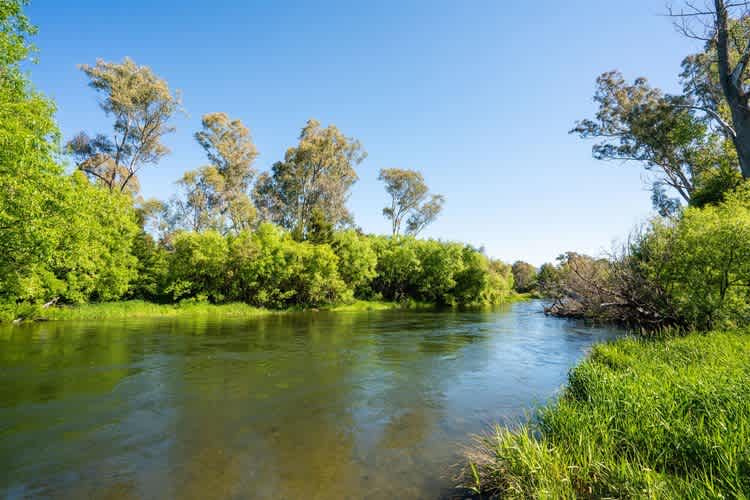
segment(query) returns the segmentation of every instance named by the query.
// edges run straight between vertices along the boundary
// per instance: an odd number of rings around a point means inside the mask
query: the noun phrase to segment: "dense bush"
[[[719,204],[686,208],[677,218],[656,218],[646,230],[634,234],[623,252],[609,259],[597,259],[573,253],[563,255],[556,268],[546,267],[539,281],[542,292],[554,301],[548,310],[554,314],[620,322],[652,329],[667,326],[678,326],[686,329],[741,326],[750,322],[750,187],[745,185],[734,192],[725,194],[725,200]]]
[[[329,245],[295,241],[289,233],[272,224],[263,224],[254,232],[242,232],[230,242],[230,271],[231,279],[230,298],[259,306],[279,308],[293,305],[316,306],[349,300],[352,294],[338,273],[338,258]]]
[[[746,189],[727,196],[727,200],[720,205],[686,209],[675,225],[655,224],[653,234],[647,244],[658,248],[664,256],[659,267],[652,269],[654,278],[662,288],[668,290],[678,313],[690,325],[698,328],[731,327],[750,323],[750,198]]]
[[[243,231],[236,235],[222,235],[216,231],[175,233],[170,239],[169,248],[158,244],[145,234],[137,235],[134,250],[139,258],[139,275],[133,284],[131,296],[176,301],[188,299],[218,302],[239,301],[261,307],[282,308],[293,306],[313,307],[349,302],[354,298],[425,302],[446,305],[499,303],[506,300],[512,292],[512,277],[509,266],[490,259],[468,246],[431,240],[366,236],[351,230],[332,233],[331,244],[295,240],[289,232],[275,225],[263,223],[254,231]]]
[[[410,237],[397,238],[373,237],[373,245],[377,254],[377,273],[372,286],[374,291],[385,299],[392,300],[410,299],[446,305],[464,305],[502,302],[512,293],[512,277],[509,266],[492,261],[482,254],[468,246],[431,240],[420,240]]]
[[[169,258],[169,284],[166,291],[171,294],[174,300],[197,297],[215,302],[224,301],[227,279],[228,243],[226,238],[216,231],[210,230],[203,233],[191,232],[179,232],[173,236],[173,249]]]
[[[334,233],[332,247],[339,260],[339,274],[344,281],[354,292],[357,297],[364,298],[370,298],[371,292],[370,282],[375,278],[378,258],[370,238],[357,234],[353,229]]]

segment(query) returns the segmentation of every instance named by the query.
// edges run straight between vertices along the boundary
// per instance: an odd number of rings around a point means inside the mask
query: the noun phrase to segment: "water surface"
[[[324,313],[301,313],[246,320],[217,320],[209,318],[50,323],[0,328],[0,491],[8,498],[44,497],[67,498],[437,498],[452,484],[445,473],[470,434],[482,432],[494,421],[516,422],[530,409],[554,396],[571,368],[593,343],[612,338],[616,332],[543,316],[539,302],[526,302],[487,311]]]

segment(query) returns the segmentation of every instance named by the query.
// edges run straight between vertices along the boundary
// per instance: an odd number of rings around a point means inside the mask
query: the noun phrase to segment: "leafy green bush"
[[[294,305],[315,306],[349,300],[352,293],[338,274],[338,260],[331,247],[325,244],[317,245],[306,242],[295,241],[288,233],[276,226],[269,224],[263,224],[254,232],[243,232],[231,240],[230,251],[231,298],[264,307],[280,308]]]
[[[228,246],[227,239],[218,232],[211,230],[203,233],[189,232],[179,232],[174,235],[173,242],[174,249],[169,258],[169,284],[166,290],[176,300],[202,296],[213,302],[220,302],[224,300],[227,277]]]
[[[353,229],[334,233],[332,247],[338,258],[338,264],[339,274],[348,287],[352,289],[357,297],[367,298],[371,296],[371,282],[376,275],[377,256],[370,238],[357,234]]]
[[[695,328],[704,329],[745,325],[750,322],[750,198],[747,187],[726,195],[726,201],[718,205],[709,205],[702,208],[688,207],[677,221],[656,221],[652,226],[650,234],[641,241],[634,254],[643,263],[642,267],[649,281],[667,292],[677,313],[684,323]]]

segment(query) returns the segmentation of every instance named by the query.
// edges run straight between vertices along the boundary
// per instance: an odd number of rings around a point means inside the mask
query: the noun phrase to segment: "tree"
[[[247,192],[256,173],[253,164],[258,155],[257,150],[252,140],[249,129],[238,119],[233,120],[225,113],[218,112],[205,114],[202,118],[202,130],[195,134],[195,139],[203,148],[209,160],[225,180],[227,191],[234,191]]]
[[[530,264],[522,261],[516,261],[512,266],[512,272],[514,279],[514,284],[515,290],[521,293],[526,293],[532,290],[536,287],[537,274],[537,269]]]
[[[265,173],[260,176],[255,188],[255,201],[262,219],[274,222],[290,230],[297,240],[307,239],[313,215],[316,209],[330,225],[341,227],[353,220],[346,206],[350,188],[358,178],[354,169],[366,156],[359,141],[345,136],[333,124],[323,129],[316,120],[309,120],[300,135],[298,145],[287,150],[284,160],[274,164],[270,174]]]
[[[232,120],[224,113],[210,113],[202,117],[202,130],[195,134],[196,140],[203,148],[211,164],[198,169],[186,172],[178,182],[184,197],[173,200],[173,205],[178,225],[196,231],[212,229],[225,233],[230,232],[236,233],[251,228],[256,217],[256,211],[248,193],[255,174],[253,163],[258,154],[251,138],[249,130],[238,120]]]
[[[217,231],[221,230],[225,224],[224,211],[222,204],[222,194],[225,188],[225,179],[214,166],[206,166],[199,169],[185,172],[177,183],[183,193],[183,197],[175,199],[172,203],[177,226],[193,231],[201,232],[209,229]]]
[[[685,35],[705,42],[705,57],[694,56],[688,68],[693,70],[694,82],[693,89],[701,93],[703,98],[692,104],[693,108],[704,112],[734,144],[742,174],[745,179],[750,178],[750,111],[749,105],[750,96],[748,64],[750,60],[750,24],[748,20],[748,3],[744,1],[730,2],[723,0],[713,0],[713,7],[698,8],[689,2],[678,12],[670,8],[669,14],[679,19],[678,29]]]
[[[18,64],[27,59],[32,47],[27,38],[36,31],[22,12],[24,1],[1,0],[0,5],[0,299],[4,302],[36,302],[59,298],[72,302],[118,298],[125,293],[134,274],[134,262],[130,250],[137,228],[131,200],[123,196],[112,196],[87,182],[81,173],[68,177],[56,160],[59,133],[53,117],[55,108],[52,102],[34,90]]]
[[[91,137],[82,131],[68,143],[68,149],[72,154],[78,167],[94,182],[105,186],[111,191],[136,193],[138,189],[137,173],[144,165],[156,163],[170,151],[162,142],[163,136],[175,130],[168,122],[180,107],[179,94],[173,94],[166,81],[155,75],[150,68],[138,65],[128,57],[121,64],[98,60],[94,66],[82,65],[81,69],[89,79],[89,86],[105,96],[99,103],[105,114],[114,118],[112,138],[102,134]]]
[[[381,169],[378,179],[384,182],[387,193],[391,196],[391,204],[383,209],[383,215],[392,222],[392,236],[396,237],[400,234],[403,221],[406,217],[406,233],[416,235],[436,218],[442,209],[444,198],[440,195],[431,195],[422,175],[419,171],[394,168]]]
[[[706,178],[714,178],[717,172],[721,173],[725,184],[736,185],[737,177],[735,156],[725,146],[726,140],[723,135],[710,129],[705,119],[697,115],[690,105],[694,98],[689,95],[665,95],[661,91],[650,86],[645,78],[637,78],[633,84],[627,84],[619,72],[612,71],[602,74],[597,80],[597,90],[593,99],[599,106],[595,119],[586,119],[578,122],[571,132],[579,134],[582,138],[596,138],[601,140],[592,147],[594,158],[602,160],[633,161],[643,164],[648,171],[658,173],[652,185],[654,207],[666,214],[673,213],[681,203],[665,193],[664,186],[672,188],[685,203],[692,202],[697,192],[702,190]]]
[[[445,200],[443,195],[435,194],[412,213],[407,221],[407,235],[417,236],[425,227],[434,222],[442,210]]]

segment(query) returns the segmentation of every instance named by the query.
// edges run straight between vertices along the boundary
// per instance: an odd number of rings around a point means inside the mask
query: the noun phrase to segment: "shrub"
[[[211,230],[203,233],[189,232],[179,232],[174,235],[173,242],[174,249],[169,258],[169,284],[166,290],[176,300],[203,296],[213,302],[220,302],[224,299],[227,277],[228,246],[226,238],[216,231]]]

